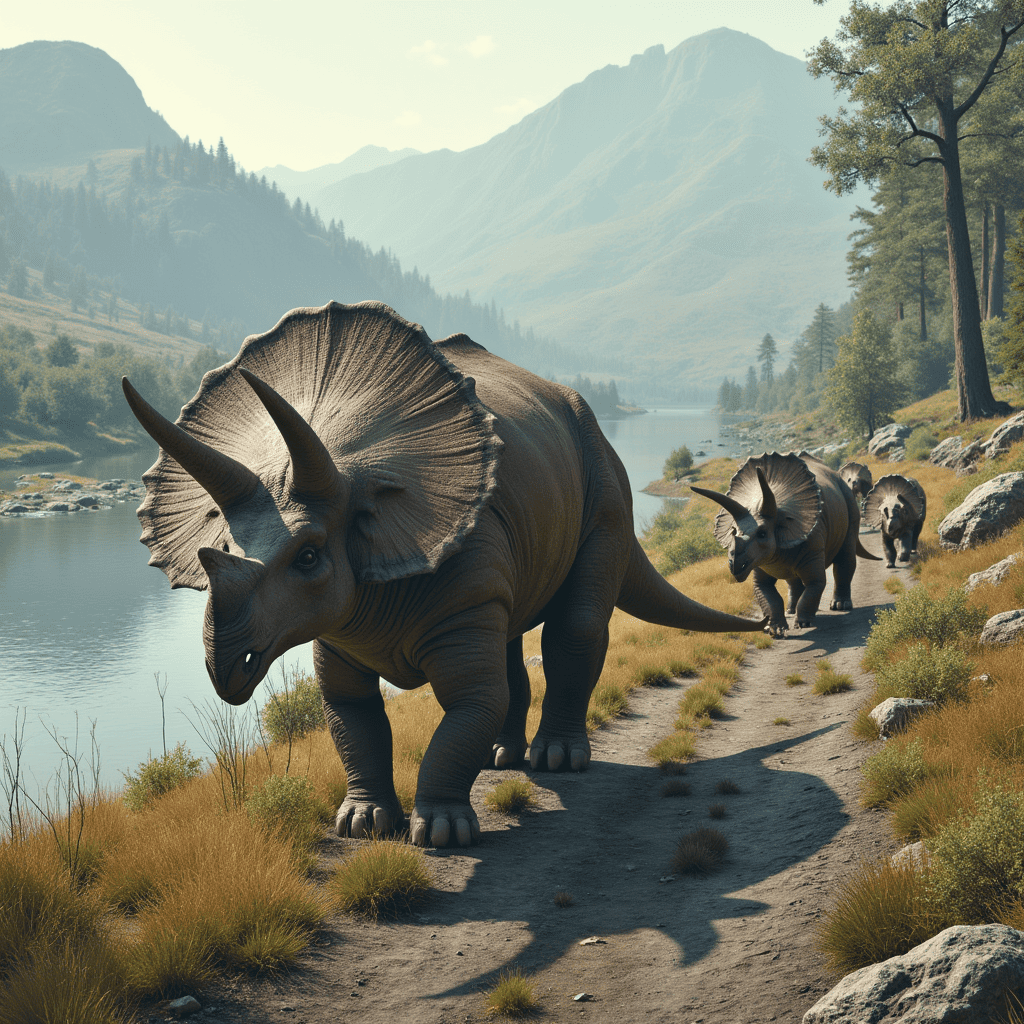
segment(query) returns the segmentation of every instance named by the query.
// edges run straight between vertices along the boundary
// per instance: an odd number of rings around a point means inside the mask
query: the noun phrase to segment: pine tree
[[[778,351],[778,345],[769,333],[763,337],[759,347],[757,359],[762,364],[761,381],[770,384],[774,381],[774,366]]]

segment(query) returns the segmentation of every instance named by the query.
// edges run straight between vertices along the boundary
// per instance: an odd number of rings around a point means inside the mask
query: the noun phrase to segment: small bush
[[[708,806],[708,816],[713,819],[723,819],[726,815],[726,808],[724,804],[720,803],[716,803]]]
[[[663,575],[669,575],[688,565],[721,555],[723,550],[715,538],[706,519],[701,514],[693,514],[683,519],[680,527],[661,548],[661,557],[657,566]]]
[[[950,587],[941,598],[932,598],[923,586],[916,586],[897,598],[894,608],[880,610],[868,637],[863,663],[866,670],[876,670],[902,653],[907,643],[923,640],[932,648],[955,646],[967,647],[976,640],[988,617],[986,611],[969,605],[961,587]]]
[[[421,851],[405,843],[387,840],[375,840],[364,844],[340,864],[327,884],[327,890],[340,910],[376,920],[380,918],[396,918],[416,909],[425,903],[433,886],[433,878],[426,859]]]
[[[289,679],[285,675],[283,690],[272,689],[261,713],[264,728],[272,741],[282,743],[296,740],[325,725],[321,692],[315,678],[296,670]]]
[[[681,837],[670,864],[672,874],[706,874],[722,868],[728,849],[728,842],[724,835],[715,828],[702,827]]]
[[[688,796],[691,792],[691,786],[687,783],[677,778],[670,778],[664,782],[661,791],[661,797]]]
[[[946,925],[930,905],[925,877],[910,865],[894,867],[887,858],[877,863],[864,864],[845,885],[834,906],[827,914],[819,932],[819,944],[828,965],[836,974],[841,975],[907,952],[939,931]]]
[[[899,660],[880,665],[876,674],[876,681],[879,691],[887,696],[932,700],[941,704],[952,701],[961,702],[967,699],[968,686],[975,667],[960,647],[931,647],[919,642],[906,647],[906,655]]]
[[[696,755],[696,739],[690,731],[676,732],[662,740],[648,751],[649,756],[664,770],[671,764],[688,760]]]
[[[670,452],[663,468],[663,476],[666,481],[678,480],[680,476],[693,467],[693,457],[688,447],[684,445]]]
[[[793,673],[786,676],[785,681],[785,685],[791,688],[800,685],[804,685],[805,681],[801,675],[796,673]]]
[[[202,759],[193,756],[184,743],[179,743],[169,752],[141,763],[135,773],[122,773],[126,781],[124,792],[124,804],[132,811],[141,811],[153,800],[178,787],[201,774],[203,763]]]
[[[790,719],[781,716],[774,719],[772,724],[778,726],[786,726],[790,725]]]
[[[569,891],[561,890],[556,892],[553,898],[553,901],[556,906],[563,909],[573,905],[574,899]]]
[[[488,1012],[509,1017],[525,1016],[536,1010],[538,1002],[535,992],[535,985],[520,968],[502,972],[497,983],[487,996]]]
[[[724,713],[721,693],[718,688],[714,686],[705,679],[688,689],[680,701],[680,719],[684,725],[688,720],[703,717],[721,717]],[[681,725],[677,721],[677,729]]]
[[[740,793],[741,789],[737,783],[730,779],[722,779],[715,785],[715,793],[722,795],[735,795]]]
[[[859,710],[851,727],[852,732],[857,739],[869,742],[879,739],[880,735],[878,723],[870,716],[871,707],[864,707]]]
[[[867,807],[885,806],[897,798],[906,794],[929,776],[930,772],[924,760],[920,739],[907,740],[897,737],[890,740],[883,749],[866,761],[863,768],[864,790],[863,801]]]
[[[995,920],[1002,911],[1024,899],[1024,802],[1020,793],[1011,791],[981,775],[976,793],[974,813],[944,826],[928,843],[936,861],[932,873],[932,889],[936,906],[943,908],[962,924],[977,924]]]
[[[927,459],[938,441],[930,425],[922,425],[913,429],[905,444],[905,459],[909,461],[923,461]]]
[[[904,843],[910,843],[933,837],[946,823],[958,817],[963,808],[964,795],[959,788],[951,786],[949,778],[943,777],[927,780],[917,785],[912,791],[896,800],[892,806],[892,820],[891,825],[894,835]]]
[[[883,585],[884,589],[889,593],[895,595],[900,595],[904,593],[906,589],[905,585],[900,577],[896,576],[890,576],[885,581]]]
[[[485,798],[485,805],[501,813],[510,815],[519,813],[535,802],[533,782],[525,778],[509,778],[498,784]]]
[[[246,810],[253,821],[268,831],[279,834],[301,847],[308,848],[321,837],[323,823],[327,816],[327,809],[317,797],[308,779],[292,775],[270,775],[260,788],[255,789],[246,801]]]

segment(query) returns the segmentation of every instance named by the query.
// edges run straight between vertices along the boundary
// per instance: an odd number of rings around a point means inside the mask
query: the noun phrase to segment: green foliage
[[[869,807],[883,806],[908,793],[917,785],[929,777],[930,771],[924,760],[921,740],[916,738],[910,740],[897,737],[888,741],[883,749],[866,761],[863,769],[864,779],[864,804]]]
[[[280,743],[297,740],[312,731],[325,726],[325,721],[321,691],[314,677],[296,670],[290,676],[282,670],[282,690],[271,688],[268,699],[261,712],[264,729],[272,741]]]
[[[876,674],[878,695],[928,700],[940,703],[966,700],[969,682],[975,668],[962,649],[956,646],[930,648],[925,643],[917,642],[905,648],[906,654],[897,660],[880,665]]]
[[[68,334],[60,334],[46,347],[45,354],[47,364],[52,367],[69,367],[79,364],[79,353]]]
[[[935,859],[931,882],[934,903],[962,923],[973,924],[994,921],[1003,909],[1024,898],[1024,798],[1021,793],[1004,788],[981,774],[977,788],[974,813],[946,825],[929,843]]]
[[[931,451],[939,441],[930,425],[921,425],[914,429],[907,440],[905,447],[905,458],[908,460],[923,461],[927,459]]]
[[[866,669],[876,671],[902,653],[908,644],[923,639],[932,649],[954,646],[966,649],[975,641],[987,619],[987,611],[969,606],[963,588],[953,586],[940,598],[932,598],[924,586],[917,586],[898,596],[893,608],[880,610],[868,636],[863,664]]]
[[[433,877],[426,858],[420,850],[405,843],[386,840],[373,840],[364,844],[342,861],[327,884],[327,888],[340,910],[376,920],[380,918],[395,918],[419,908],[426,902],[433,887]]]
[[[527,778],[511,778],[501,781],[485,798],[485,804],[500,813],[512,815],[520,813],[534,803],[534,784]]]
[[[642,538],[646,546],[658,548],[661,553],[657,566],[663,575],[668,575],[687,565],[713,557],[721,553],[721,548],[715,539],[706,518],[697,510],[687,513],[670,506],[657,514],[648,530]]]
[[[536,995],[536,986],[519,967],[501,973],[497,982],[487,995],[487,1005],[490,1012],[508,1017],[518,1017],[533,1013],[539,1005]]]
[[[673,450],[666,460],[663,470],[664,480],[677,480],[688,470],[693,467],[693,457],[688,447],[684,445]]]
[[[124,802],[131,811],[141,811],[154,799],[180,786],[201,774],[203,762],[200,758],[193,757],[183,742],[178,744],[169,752],[141,763],[135,773],[123,773],[125,779]]]
[[[302,847],[309,847],[320,837],[323,822],[327,815],[327,810],[316,794],[308,779],[293,775],[270,775],[263,784],[251,793],[244,804],[251,819],[269,832],[279,833]]]

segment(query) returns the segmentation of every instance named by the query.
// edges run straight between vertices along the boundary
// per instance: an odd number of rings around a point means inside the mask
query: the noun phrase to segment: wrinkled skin
[[[397,473],[370,484],[335,467],[327,451],[290,405],[244,367],[247,347],[223,373],[242,374],[281,430],[287,449],[261,434],[266,463],[249,469],[217,464],[217,451],[195,452],[126,385],[129,402],[147,430],[206,488],[220,489],[207,515],[225,532],[198,552],[211,589],[204,632],[208,671],[221,698],[236,705],[248,701],[274,659],[296,644],[314,640],[314,661],[328,726],[348,775],[348,792],[335,817],[338,835],[355,837],[401,829],[405,820],[392,777],[392,736],[380,688],[382,678],[405,690],[429,683],[445,714],[422,759],[409,830],[417,845],[470,845],[481,833],[468,795],[480,768],[529,765],[536,770],[586,769],[591,759],[585,715],[608,645],[608,622],[614,607],[657,624],[709,631],[757,630],[765,623],[716,612],[681,595],[652,568],[634,536],[629,485],[624,469],[582,399],[570,389],[542,380],[459,336],[436,345],[460,372],[475,379],[475,395],[503,444],[493,487],[459,547],[432,569],[381,582],[360,582],[356,554],[375,529],[366,512],[385,490],[401,499],[404,485]],[[541,623],[546,690],[540,726],[528,749],[525,731],[531,690],[522,655],[522,634]],[[159,506],[161,463],[146,475],[153,506]],[[361,309],[333,304],[316,313]],[[445,444],[445,431],[434,430],[434,443]]]
[[[784,637],[789,629],[787,615],[795,615],[795,628],[812,628],[826,584],[826,568],[833,566],[834,590],[830,610],[852,610],[851,589],[857,557],[876,558],[863,549],[858,540],[860,510],[851,490],[837,474],[812,456],[800,456],[814,477],[821,499],[821,509],[816,521],[800,543],[782,549],[776,535],[781,528],[779,507],[785,504],[786,494],[772,492],[762,471],[757,471],[762,490],[762,501],[754,508],[727,502],[729,497],[699,488],[691,489],[721,503],[734,518],[728,544],[729,570],[737,581],[743,582],[753,573],[755,598],[769,618],[767,630],[773,637]],[[788,582],[788,605],[784,603],[776,588],[779,580]]]
[[[897,560],[904,563],[909,562],[911,555],[917,552],[917,546],[926,516],[926,495],[915,478],[904,478],[905,486],[902,491],[889,494],[882,500],[879,509],[879,526],[888,569],[894,568]],[[922,510],[920,516],[910,495],[914,497]]]
[[[843,466],[839,471],[840,475],[850,488],[855,497],[863,503],[872,486],[872,476],[869,468],[861,463],[851,462]]]

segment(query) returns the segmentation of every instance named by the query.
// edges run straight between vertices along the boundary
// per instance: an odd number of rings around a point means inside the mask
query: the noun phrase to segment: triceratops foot
[[[335,820],[335,831],[340,837],[365,838],[373,834],[389,834],[402,830],[405,821],[401,806],[396,803],[392,805],[377,803],[364,799],[346,798],[338,809]]]
[[[813,618],[798,619],[796,623],[796,628],[814,628],[815,622]]]
[[[788,623],[786,619],[776,621],[771,621],[765,630],[770,636],[780,638],[785,638],[788,628]]]
[[[848,599],[843,600],[839,599],[834,599],[830,604],[830,610],[838,610],[845,611],[852,610],[853,606],[852,601]]]
[[[481,831],[477,817],[470,804],[432,804],[418,800],[410,817],[410,835],[413,843],[418,846],[446,847],[450,844],[465,847],[479,842]]]
[[[499,769],[509,767],[521,767],[526,754],[527,747],[525,736],[517,738],[499,735],[494,744],[489,761],[489,766]]]
[[[561,737],[547,737],[538,733],[531,744],[529,754],[531,767],[535,770],[544,770],[555,771],[566,768],[575,771],[583,771],[590,765],[591,751],[589,740],[585,732],[580,735]]]

